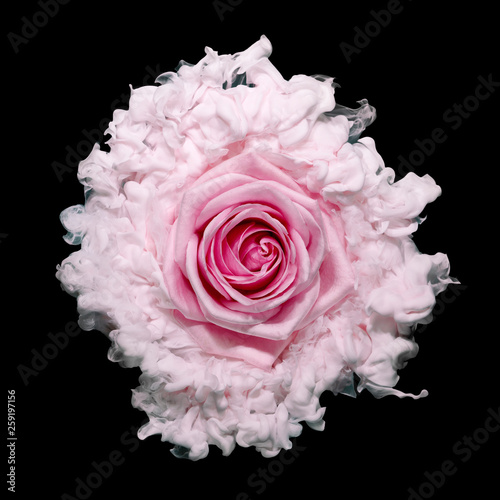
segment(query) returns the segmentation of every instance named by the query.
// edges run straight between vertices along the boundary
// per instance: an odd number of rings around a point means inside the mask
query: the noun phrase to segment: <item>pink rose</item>
[[[168,239],[163,272],[170,299],[176,308],[175,317],[205,351],[212,354],[243,359],[259,367],[269,369],[297,331],[309,324],[340,301],[353,289],[353,276],[343,243],[339,240],[340,220],[333,216],[282,170],[257,154],[251,153],[236,156],[207,171],[184,194]]]
[[[141,439],[154,434],[174,444],[173,454],[197,460],[208,455],[209,445],[218,446],[226,456],[237,446],[253,446],[267,458],[293,446],[290,438],[300,434],[302,421],[318,431],[325,425],[320,398],[323,391],[352,395],[366,389],[376,396],[425,397],[425,389],[416,395],[395,389],[400,370],[419,350],[412,333],[417,325],[430,322],[436,295],[456,281],[449,276],[449,262],[445,254],[426,255],[418,251],[412,236],[422,221],[418,214],[441,193],[433,178],[411,174],[394,183],[394,170],[385,166],[372,138],[359,136],[375,117],[375,110],[363,99],[355,110],[337,104],[332,77],[296,75],[286,81],[269,59],[271,44],[265,36],[243,52],[221,55],[209,48],[197,65],[181,64],[177,71],[159,75],[158,84],[132,89],[128,110],[115,110],[109,129],[109,153],[96,145],[88,158],[80,163],[77,176],[85,187],[85,205],[69,207],[61,215],[68,243],[82,245],[58,266],[57,275],[64,289],[77,298],[81,329],[103,331],[111,341],[108,357],[126,367],[141,367],[141,384],[133,393],[132,405],[147,412],[150,421],[137,432]]]

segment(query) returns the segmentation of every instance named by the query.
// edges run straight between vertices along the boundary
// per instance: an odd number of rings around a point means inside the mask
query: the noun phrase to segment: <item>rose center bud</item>
[[[235,226],[228,234],[222,245],[222,253],[225,257],[226,268],[229,272],[223,273],[224,278],[236,289],[243,293],[254,293],[264,289],[276,278],[283,259],[283,250],[277,234],[268,226],[258,221],[245,221]]]
[[[271,264],[275,261],[278,256],[277,241],[267,232],[262,232],[253,235],[245,240],[240,249],[239,256],[241,262],[249,271],[254,272],[264,269],[268,269]]]

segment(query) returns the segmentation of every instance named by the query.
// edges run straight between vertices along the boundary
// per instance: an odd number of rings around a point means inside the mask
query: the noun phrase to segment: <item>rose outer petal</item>
[[[351,265],[346,253],[345,245],[339,236],[343,234],[343,229],[340,221],[338,217],[333,216],[331,217],[323,217],[330,249],[321,266],[320,271],[321,280],[319,294],[318,298],[305,320],[299,325],[299,329],[305,327],[310,321],[315,319],[326,312],[342,300],[350,293],[354,290],[354,286],[355,280]]]
[[[272,340],[263,338],[253,337],[226,329],[212,324],[187,320],[179,311],[174,311],[174,317],[182,327],[192,336],[203,351],[209,354],[232,358],[241,359],[259,368],[269,371],[276,360],[283,351],[294,339],[295,335],[283,340]]]

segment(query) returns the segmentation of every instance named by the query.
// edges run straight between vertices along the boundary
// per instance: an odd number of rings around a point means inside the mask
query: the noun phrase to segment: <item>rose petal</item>
[[[339,218],[334,216],[330,217],[324,217],[325,228],[328,236],[329,250],[321,266],[320,271],[321,281],[319,295],[317,300],[307,316],[298,327],[302,328],[315,319],[326,312],[350,293],[354,290],[354,277],[350,261],[346,255],[345,244],[338,236],[344,233]]]
[[[275,340],[281,340],[287,338],[294,332],[298,325],[306,316],[316,301],[319,291],[319,276],[317,275],[310,287],[301,294],[290,299],[281,305],[273,309],[255,313],[248,313],[241,311],[235,311],[224,306],[220,297],[215,298],[205,289],[198,273],[195,256],[197,252],[197,236],[190,241],[187,252],[188,278],[197,296],[199,305],[206,319],[212,323],[239,332]]]
[[[209,223],[203,235],[198,252],[198,265],[205,279],[228,300],[231,298],[240,304],[251,307],[254,312],[275,307],[278,303],[265,306],[260,305],[258,310],[258,303],[236,289],[227,280],[224,271],[229,274],[233,272],[238,273],[246,278],[252,275],[232,252],[228,252],[224,255],[219,255],[223,245],[220,239],[224,237],[241,222],[249,218],[257,219],[259,217],[267,223],[267,227],[275,229],[281,241],[287,241],[288,239],[285,228],[280,223],[263,212],[250,208],[237,213],[239,208],[228,213],[223,212]],[[292,268],[285,276],[287,280],[285,283],[286,287],[293,282],[295,275]],[[225,219],[230,217],[236,213],[230,222],[221,226]],[[217,267],[217,262],[225,262],[222,271]],[[207,250],[207,241],[215,237],[216,244],[211,241]],[[295,253],[289,250],[288,256]],[[285,296],[280,302],[287,300]],[[294,292],[291,289],[288,295]],[[207,254],[207,260],[204,259]]]
[[[178,311],[174,311],[174,315],[176,319],[206,353],[231,358],[241,359],[259,368],[269,371],[276,360],[286,347],[294,340],[294,335],[282,340],[273,340],[246,335],[208,323],[191,321],[187,319]]]

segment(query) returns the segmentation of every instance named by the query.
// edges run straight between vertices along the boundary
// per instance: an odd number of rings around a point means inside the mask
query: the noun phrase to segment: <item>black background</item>
[[[448,460],[457,468],[439,487],[421,489],[422,498],[453,499],[459,494],[488,498],[490,489],[498,491],[494,469],[498,464],[498,433],[475,433],[486,441],[468,454],[457,455],[454,450],[469,448],[462,439],[484,425],[489,409],[498,411],[498,323],[496,319],[498,232],[497,215],[493,216],[498,170],[498,89],[457,125],[444,119],[446,111],[474,94],[480,76],[500,81],[493,43],[496,15],[487,2],[456,3],[401,0],[402,10],[348,62],[339,45],[343,42],[354,44],[355,28],[363,31],[375,12],[388,7],[388,1],[346,2],[232,0],[233,7],[219,16],[212,2],[107,2],[71,0],[45,22],[38,14],[39,31],[14,49],[8,33],[21,35],[25,17],[29,22],[42,8],[36,1],[9,2],[4,31],[5,61],[3,104],[5,115],[0,251],[2,267],[2,317],[8,389],[16,390],[16,498],[77,498],[77,480],[87,481],[95,463],[121,456],[110,476],[92,484],[91,500],[115,498],[122,496],[204,498],[291,498],[307,496],[405,499]],[[295,461],[282,466],[250,449],[237,448],[228,458],[212,447],[208,458],[197,462],[175,459],[157,435],[139,443],[133,434],[146,417],[130,405],[131,391],[138,383],[139,369],[124,369],[107,359],[108,340],[99,332],[82,332],[34,375],[20,377],[20,367],[32,367],[33,356],[49,343],[48,334],[63,331],[68,323],[77,319],[75,299],[62,292],[54,275],[57,265],[74,249],[65,243],[58,215],[65,207],[83,202],[83,189],[72,170],[57,177],[52,163],[66,161],[67,148],[85,148],[85,130],[97,129],[130,88],[153,83],[152,74],[173,70],[181,59],[195,63],[203,57],[205,45],[221,53],[241,52],[264,33],[273,45],[272,62],[288,80],[294,73],[333,75],[341,86],[336,92],[337,102],[351,107],[364,97],[378,110],[378,119],[364,134],[373,137],[387,165],[398,172],[399,154],[408,159],[418,140],[428,139],[435,128],[443,128],[447,138],[415,170],[418,175],[431,174],[444,191],[442,196],[424,210],[428,218],[414,236],[419,249],[426,253],[447,252],[453,274],[464,285],[451,288],[440,302],[435,321],[417,336],[420,352],[401,373],[400,390],[417,393],[424,388],[431,394],[418,401],[388,397],[378,401],[364,391],[355,399],[324,394],[326,429],[320,433],[306,428],[297,440]],[[261,468],[273,482],[253,483]]]

